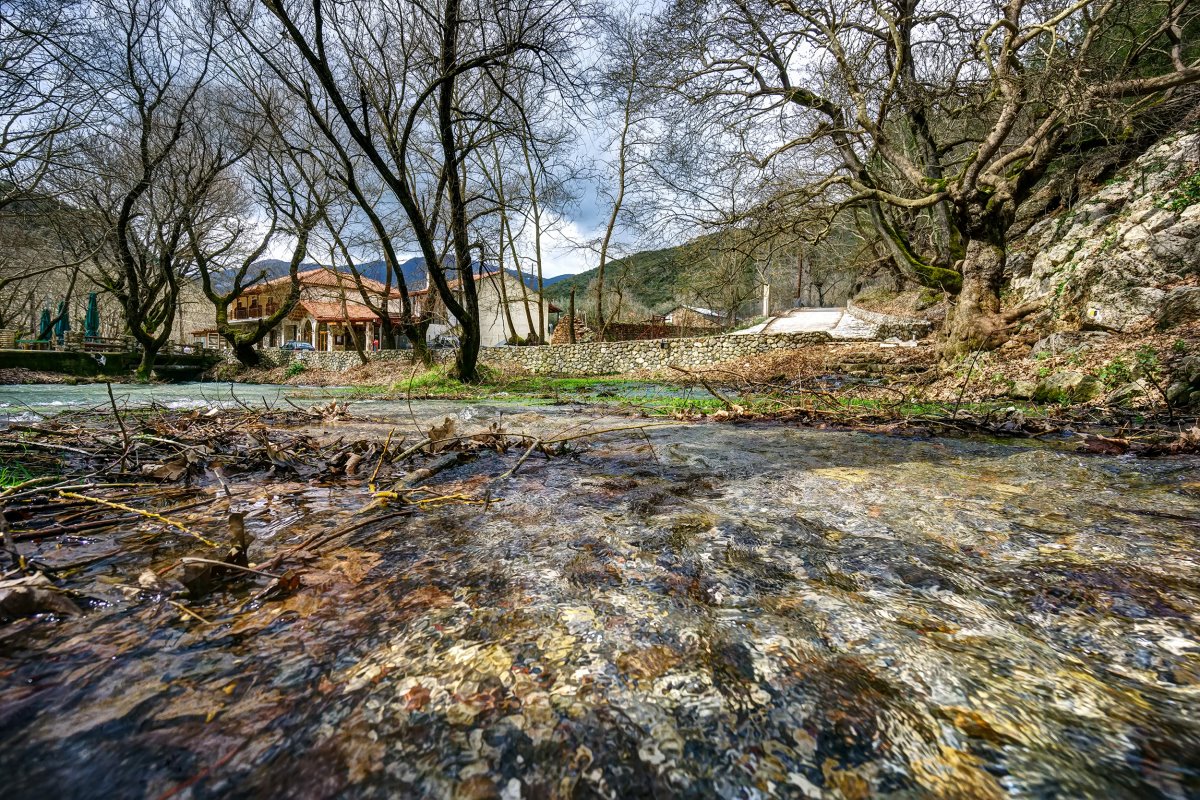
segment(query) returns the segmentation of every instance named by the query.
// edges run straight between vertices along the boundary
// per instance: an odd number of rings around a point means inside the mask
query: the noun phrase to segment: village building
[[[501,346],[519,340],[523,342],[528,341],[531,334],[537,333],[544,318],[546,327],[546,339],[548,340],[562,310],[548,301],[542,301],[540,317],[537,291],[522,284],[516,276],[506,271],[492,269],[475,276],[479,303],[481,344],[485,347]],[[434,323],[430,327],[430,339],[456,332],[457,321],[436,298],[436,292],[427,288],[412,293],[413,301],[423,308],[432,298]],[[450,282],[452,290],[461,295],[461,281]]]
[[[354,350],[353,334],[357,336],[367,350],[378,349],[380,315],[363,301],[363,290],[376,308],[385,309],[396,323],[401,319],[400,293],[378,281],[327,268],[317,268],[298,273],[301,297],[291,313],[266,335],[260,347],[277,347],[292,341],[307,342],[320,351]],[[228,321],[233,326],[254,324],[276,313],[287,300],[291,290],[291,276],[284,276],[247,288],[228,310]],[[193,330],[196,342],[215,348],[226,346],[216,330],[210,327]]]
[[[693,328],[698,327],[722,327],[727,324],[728,318],[725,314],[705,308],[680,305],[672,309],[663,316],[663,321],[668,325]]]
[[[371,307],[386,309],[395,324],[401,322],[402,306],[399,291],[378,281],[327,268],[318,268],[299,273],[300,299],[290,315],[266,335],[260,347],[277,347],[292,341],[307,342],[320,351],[354,350],[353,332],[368,350],[379,349],[380,332],[379,315]],[[482,346],[500,346],[515,339],[526,340],[540,325],[537,294],[514,276],[494,270],[477,277]],[[289,275],[249,287],[230,307],[228,318],[230,325],[250,325],[274,314],[287,299],[292,285]],[[414,315],[429,313],[434,317],[427,336],[433,341],[456,333],[457,321],[446,310],[434,290],[428,288],[409,292]],[[214,326],[191,329],[193,341],[211,348],[227,347]],[[541,308],[549,332],[560,309],[547,302]],[[359,281],[372,304],[363,302]],[[457,291],[461,283],[453,281],[450,286]]]

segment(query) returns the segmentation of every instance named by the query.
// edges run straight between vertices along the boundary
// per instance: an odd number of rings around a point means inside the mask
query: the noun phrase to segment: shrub
[[[295,377],[306,371],[306,364],[301,361],[292,361],[285,370],[285,374],[287,378]]]
[[[1106,388],[1110,389],[1130,383],[1133,379],[1133,372],[1121,358],[1116,357],[1099,370],[1098,377]]]
[[[1180,212],[1192,205],[1200,202],[1200,170],[1182,180],[1173,190],[1165,203],[1165,207],[1176,212]]]

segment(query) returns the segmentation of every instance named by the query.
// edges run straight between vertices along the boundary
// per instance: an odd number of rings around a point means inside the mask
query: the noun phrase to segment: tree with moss
[[[896,0],[866,4],[851,0],[676,0],[664,14],[659,58],[672,66],[668,83],[679,102],[676,131],[702,137],[709,156],[755,165],[762,196],[783,195],[800,205],[821,201],[835,208],[860,208],[887,255],[909,279],[958,296],[947,333],[950,351],[998,345],[1028,308],[1003,310],[1000,301],[1009,231],[1018,210],[1058,158],[1097,129],[1116,132],[1188,84],[1200,81],[1200,47],[1196,9],[1190,0],[1069,0],[1041,3],[1013,0],[991,7],[960,1]]]

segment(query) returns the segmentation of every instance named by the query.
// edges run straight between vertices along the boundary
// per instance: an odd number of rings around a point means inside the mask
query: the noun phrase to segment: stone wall
[[[846,313],[858,320],[875,327],[874,338],[882,339],[895,338],[906,340],[923,338],[931,333],[933,325],[930,321],[896,316],[866,309],[847,300]]]
[[[140,361],[139,354],[119,353],[92,354],[63,350],[0,350],[0,368],[19,368],[36,371],[55,372],[85,377],[122,375],[132,371]],[[99,363],[102,356],[105,363]]]
[[[519,366],[537,374],[554,375],[604,375],[643,369],[667,369],[671,364],[687,368],[706,366],[773,350],[798,348],[833,341],[826,332],[806,332],[745,335],[724,335],[696,338],[584,343],[572,345],[482,348],[480,362],[494,367]],[[361,363],[355,352],[282,351],[276,347],[260,351],[266,366],[284,366],[297,362],[323,370],[343,372]],[[392,350],[369,353],[371,361],[395,361],[399,367],[411,364],[411,350]],[[445,349],[434,352],[439,360],[453,360],[454,350]]]
[[[826,332],[794,333],[714,336],[698,338],[586,343],[582,344],[533,347],[488,348],[481,353],[483,362],[492,366],[514,365],[544,375],[603,375],[645,369],[665,369],[672,365],[689,368],[706,366],[773,350],[798,348],[832,341]]]
[[[361,363],[358,355],[354,350],[329,352],[323,351],[302,351],[282,350],[278,348],[265,348],[260,351],[264,366],[271,367],[287,366],[296,362],[302,363],[307,367],[337,372],[343,372]],[[404,364],[411,364],[412,350],[383,350],[368,353],[368,358],[372,361],[393,361]],[[232,351],[223,351],[226,361],[237,362]]]

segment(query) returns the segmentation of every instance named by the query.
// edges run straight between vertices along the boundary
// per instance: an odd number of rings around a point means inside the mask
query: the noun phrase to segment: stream
[[[1036,443],[898,437],[763,424],[693,423],[605,433],[554,459],[533,455],[481,505],[445,505],[374,527],[305,559],[299,592],[265,603],[231,591],[190,606],[207,624],[124,587],[180,549],[152,525],[40,544],[34,555],[68,564],[93,583],[95,602],[81,618],[30,618],[0,627],[0,768],[4,797],[435,797],[446,798],[635,797],[1163,797],[1200,797],[1200,458],[1139,459],[1086,455]],[[231,486],[252,533],[251,562],[355,518],[372,497],[363,481],[317,484],[282,479]],[[321,425],[321,435],[385,435],[450,417],[466,428],[493,424],[534,432],[629,426],[638,420],[579,405],[530,408],[495,404],[416,401],[351,405],[351,421]],[[487,454],[439,475],[434,483],[468,490],[513,466],[521,453]],[[0,397],[7,412],[44,414],[80,387],[43,387],[46,396]],[[200,405],[217,399],[183,391],[176,400]],[[144,544],[136,553],[119,547],[125,536]]]

